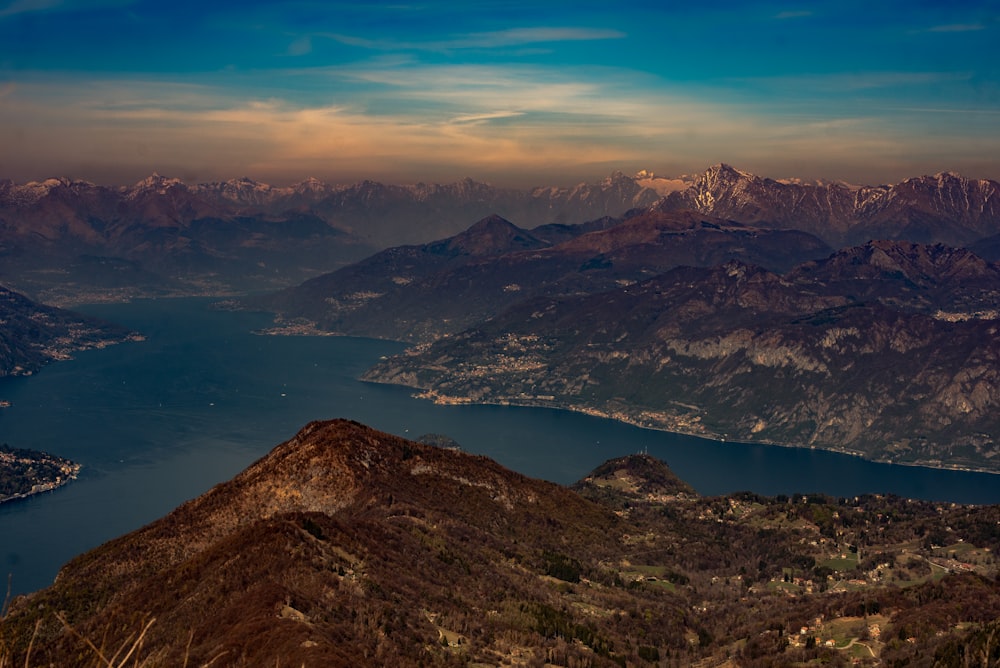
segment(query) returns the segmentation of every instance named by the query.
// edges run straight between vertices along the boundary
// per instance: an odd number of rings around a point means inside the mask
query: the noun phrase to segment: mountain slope
[[[741,666],[821,663],[840,666],[849,655],[815,644],[832,634],[869,645],[862,663],[905,665],[919,655],[950,651],[967,639],[979,644],[1000,612],[1000,588],[989,552],[1000,547],[995,530],[999,509],[943,506],[877,496],[838,501],[818,495],[772,499],[745,494],[703,499],[678,480],[663,463],[647,456],[625,457],[606,463],[571,490],[518,475],[483,457],[410,442],[349,421],[313,422],[241,474],[144,528],[110,542],[68,563],[50,588],[16,600],[0,622],[0,665],[104,666],[135,662],[145,666],[418,666],[498,665],[689,666],[701,661]],[[931,581],[930,563],[955,563],[961,558],[965,573]],[[881,626],[886,639],[913,637],[912,642],[871,642],[870,625]],[[934,546],[936,541],[961,541],[961,557]],[[836,571],[824,565],[832,556],[848,564]],[[806,626],[812,645],[798,630]]]
[[[275,659],[293,665],[379,665],[391,660],[396,665],[458,665],[462,652],[452,654],[440,639],[464,637],[472,628],[508,629],[522,602],[547,611],[544,571],[570,551],[585,548],[600,558],[610,557],[616,516],[565,489],[519,476],[485,459],[407,441],[345,421],[311,424],[243,473],[138,532],[123,537],[68,564],[52,589],[34,596],[33,604],[19,607],[6,621],[5,633],[34,615],[38,604],[64,610],[77,632],[92,638],[106,629],[142,627],[146,616],[157,618],[145,638],[144,647],[158,665],[180,665],[183,655],[199,666],[217,656],[220,665],[273,665]],[[57,620],[48,620],[38,657],[52,660],[74,650],[75,639],[59,632]],[[485,604],[501,611],[495,621],[483,617]],[[607,640],[591,638],[591,644],[608,654]],[[115,630],[107,641],[113,647],[126,636]],[[505,645],[499,634],[483,648]]]
[[[527,301],[476,327],[382,361],[363,376],[368,380],[400,384],[425,390],[424,396],[443,402],[509,403],[573,408],[659,428],[741,440],[757,440],[854,452],[874,459],[1000,470],[997,412],[1000,393],[1000,357],[995,310],[982,312],[1000,293],[997,270],[965,252],[905,245],[880,244],[847,251],[789,272],[785,277],[736,262],[713,268],[679,268],[639,284],[589,296]],[[891,256],[901,258],[890,273],[896,278],[905,263],[912,279],[885,279],[872,263],[852,263],[848,258]],[[934,272],[915,272],[931,256],[941,259]],[[951,281],[970,272],[982,279],[978,282]]]
[[[139,336],[115,325],[67,311],[37,303],[18,293],[0,286],[0,377],[7,376],[30,375],[51,361],[68,358],[74,351],[103,347],[118,342],[135,339]]]
[[[673,213],[644,212],[612,225],[565,227],[555,235],[550,227],[525,231],[496,216],[487,218],[454,237],[423,246],[389,249],[356,264],[271,296],[244,301],[250,305],[276,311],[284,321],[304,320],[325,331],[410,341],[425,341],[475,325],[520,302],[539,296],[576,295],[607,290],[644,279],[681,264],[714,265],[736,257],[782,270],[807,259],[827,257],[830,249],[816,237],[796,231],[759,229],[690,212]],[[557,238],[563,241],[553,245],[547,238]]]
[[[844,249],[822,260],[804,263],[785,276],[789,281],[822,284],[827,291],[851,295],[855,300],[891,303],[897,307],[947,318],[966,319],[971,317],[996,319],[1000,313],[1000,266],[987,261],[970,251],[938,244],[931,245],[886,241],[873,241],[860,246]]]

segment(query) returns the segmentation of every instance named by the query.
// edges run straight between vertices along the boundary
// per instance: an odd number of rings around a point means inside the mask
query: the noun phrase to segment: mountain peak
[[[709,167],[704,173],[705,176],[715,178],[724,177],[734,179],[744,178],[745,179],[756,179],[757,177],[751,173],[740,170],[727,163],[720,162]]]
[[[328,184],[315,177],[311,176],[295,184],[291,187],[293,191],[303,193],[309,192],[310,193],[329,191],[331,188]]]
[[[223,657],[220,665],[426,665],[452,665],[449,647],[438,643],[455,628],[441,617],[478,598],[487,580],[515,600],[535,601],[549,571],[564,564],[578,581],[580,563],[563,555],[595,548],[607,553],[617,545],[613,513],[562,487],[515,473],[486,458],[413,442],[345,420],[311,423],[240,474],[153,523],[68,563],[50,589],[15,603],[2,621],[1,659],[8,658],[12,629],[32,627],[41,639],[34,652],[18,639],[14,649],[29,653],[32,665],[82,665],[82,638],[98,638],[104,648],[133,643],[132,623],[147,624],[140,642],[142,654],[155,657],[156,665],[208,665]],[[65,633],[58,619],[67,619],[75,634]],[[487,647],[477,656],[496,654]]]
[[[142,536],[123,537],[124,542],[136,541],[130,557],[111,569],[135,574],[150,573],[183,560],[221,538],[247,525],[291,513],[319,513],[331,516],[347,511],[362,512],[375,506],[412,505],[426,508],[455,506],[460,496],[466,495],[466,514],[484,511],[476,508],[470,488],[478,490],[499,507],[510,509],[516,504],[529,501],[530,494],[522,494],[515,489],[528,479],[480,457],[407,440],[346,419],[311,422],[231,480],[186,503],[141,531]],[[430,491],[432,481],[459,481],[453,491],[457,498],[446,500]],[[90,570],[90,563],[70,563],[63,574],[77,576]]]
[[[608,176],[603,179],[602,184],[608,186],[624,182],[634,182],[635,178],[627,176],[620,170],[615,170]]]
[[[446,247],[450,250],[478,256],[494,255],[519,250],[544,247],[545,243],[497,214],[492,214],[474,224],[466,230],[448,240]]]
[[[165,177],[154,171],[151,175],[139,181],[132,186],[131,190],[156,190],[162,193],[166,189],[175,186],[182,186],[185,184],[180,179],[171,177]]]

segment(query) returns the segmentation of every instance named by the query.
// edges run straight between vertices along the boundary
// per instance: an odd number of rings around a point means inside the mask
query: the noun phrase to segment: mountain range
[[[375,366],[364,379],[406,385],[439,402],[507,403],[570,408],[647,426],[727,439],[835,449],[879,460],[1000,471],[996,401],[1000,388],[996,324],[1000,302],[1000,267],[963,248],[889,240],[873,241],[835,251],[814,235],[796,230],[761,228],[692,211],[666,211],[656,206],[615,219],[603,219],[583,225],[523,229],[497,216],[487,217],[458,235],[434,243],[388,249],[355,264],[272,295],[244,300],[245,305],[278,313],[273,333],[329,332],[407,341],[418,345]]]
[[[145,666],[488,666],[511,665],[604,666],[707,666],[884,665],[939,666],[994,665],[1000,601],[996,564],[998,508],[944,505],[878,496],[835,499],[813,494],[768,498],[747,493],[704,499],[651,456],[635,455],[607,462],[570,489],[516,474],[483,457],[409,441],[343,420],[312,423],[240,474],[149,525],[76,558],[63,568],[51,587],[14,600],[0,617],[0,665]]]
[[[279,312],[285,322],[307,321],[324,330],[347,334],[411,341],[425,341],[460,330],[493,316],[512,305],[540,295],[595,293],[632,283],[685,263],[709,266],[734,258],[758,261],[783,270],[804,259],[827,257],[831,249],[816,237],[799,231],[762,229],[691,213],[641,212],[623,221],[604,219],[581,225],[544,226],[527,231],[498,216],[487,217],[458,235],[433,243],[388,249],[352,265],[270,296],[244,300],[248,304]]]
[[[192,185],[156,174],[133,185],[116,188],[65,179],[52,179],[20,185],[0,180],[0,279],[51,300],[74,301],[123,298],[136,294],[219,294],[284,286],[337,267],[392,244],[427,240],[456,232],[472,221],[496,211],[536,224],[592,219],[651,204],[659,198],[657,191],[617,172],[600,183],[569,188],[539,188],[525,191],[502,189],[468,179],[453,184],[396,186],[367,181],[349,186],[333,186],[311,179],[286,188],[274,187],[247,179]]]
[[[854,245],[875,239],[905,240],[922,243],[943,243],[954,246],[966,246],[1000,234],[1000,184],[990,180],[971,180],[949,172],[907,179],[896,185],[854,186],[843,184],[807,184],[782,182],[750,174],[720,163],[699,176],[689,188],[667,195],[655,208],[666,211],[689,210],[767,227],[798,229],[815,234],[834,247]]]
[[[521,190],[501,188],[468,179],[450,184],[389,185],[370,181],[336,186],[309,179],[289,187],[274,187],[247,178],[193,185],[155,174],[131,186],[110,187],[62,178],[24,184],[0,180],[0,281],[45,300],[64,303],[125,298],[136,295],[217,294],[275,289],[333,270],[388,247],[425,244],[457,234],[473,221],[496,214],[526,229],[548,226],[548,241],[555,242],[560,228],[622,215],[634,210],[648,214],[688,211],[758,229],[796,230],[814,235],[834,249],[880,238],[971,247],[988,259],[1000,259],[1000,208],[997,182],[966,179],[951,173],[911,178],[895,185],[808,184],[761,178],[721,163],[694,177],[667,179],[642,172],[630,177],[617,172],[597,183]]]
[[[846,451],[876,460],[998,470],[1000,355],[996,307],[1000,300],[1000,268],[963,249],[883,241],[841,251],[824,260],[805,263],[782,275],[737,261],[705,268],[679,267],[641,282],[593,294],[531,298],[462,331],[414,347],[379,363],[363,376],[367,380],[400,384],[423,390],[423,396],[445,403],[505,403],[570,408],[647,426],[731,440],[767,442]]]
[[[0,182],[0,268],[50,297],[120,299],[135,294],[220,294],[285,285],[315,274],[300,285],[242,300],[242,306],[273,311],[279,316],[272,333],[324,332],[396,339],[420,345],[368,372],[367,379],[413,386],[438,401],[484,401],[568,407],[653,426],[726,438],[839,449],[879,460],[998,470],[995,337],[1000,273],[989,261],[1000,230],[997,183],[944,173],[882,186],[788,182],[762,178],[720,163],[683,186],[643,173],[630,177],[617,173],[597,184],[513,192],[468,180],[446,186],[326,185],[313,179],[282,189],[245,179],[193,186],[157,175],[120,189],[58,179],[21,186]],[[387,248],[348,263],[389,238],[435,234],[478,210],[512,210],[537,226],[517,225],[496,212],[450,236]]]

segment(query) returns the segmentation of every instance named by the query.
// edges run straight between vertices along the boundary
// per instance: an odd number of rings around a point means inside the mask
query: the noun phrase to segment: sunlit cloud
[[[347,178],[432,179],[444,174],[509,181],[555,170],[597,177],[615,168],[685,173],[722,160],[752,170],[783,163],[777,174],[790,175],[807,162],[817,166],[815,176],[838,177],[821,169],[823,162],[857,182],[863,172],[931,157],[949,168],[985,163],[996,177],[998,86],[989,38],[995,25],[988,3],[976,2],[947,10],[898,2],[867,7],[860,21],[856,3],[816,7],[793,1],[746,6],[640,5],[625,12],[606,3],[474,3],[460,10],[440,0],[401,5],[382,3],[216,3],[188,16],[181,6],[138,0],[0,0],[0,89],[0,178],[80,173],[96,161],[169,171],[171,165],[191,165],[226,177],[236,172],[263,178],[343,175]],[[940,40],[948,39],[948,58],[941,58]],[[845,33],[851,36],[852,49],[841,49]],[[106,11],[127,3],[128,11]]]
[[[515,169],[524,180],[537,185],[552,171],[584,177],[597,169],[650,168],[680,164],[698,167],[722,160],[770,174],[782,160],[811,165],[816,176],[849,176],[848,166],[864,160],[873,168],[912,163],[918,153],[945,155],[953,136],[927,137],[918,145],[896,124],[874,116],[831,118],[805,112],[780,114],[750,105],[710,103],[653,87],[624,96],[618,91],[631,85],[625,73],[610,70],[584,82],[574,70],[475,66],[414,66],[402,71],[369,67],[320,70],[315,76],[379,84],[365,93],[365,105],[349,94],[340,102],[306,105],[278,97],[256,98],[209,86],[157,81],[54,82],[3,87],[4,104],[0,109],[0,141],[6,148],[0,165],[39,164],[58,158],[64,164],[92,164],[96,159],[146,172],[172,165],[197,165],[204,178],[227,178],[237,173],[280,182],[292,182],[311,175],[336,180],[354,180],[360,176],[399,181],[414,173],[426,179],[496,178]],[[984,138],[975,149],[979,152],[1000,150],[1000,139]]]
[[[525,112],[515,111],[498,111],[496,112],[489,112],[461,115],[453,117],[449,122],[456,123],[479,123],[494,120],[519,117]]]

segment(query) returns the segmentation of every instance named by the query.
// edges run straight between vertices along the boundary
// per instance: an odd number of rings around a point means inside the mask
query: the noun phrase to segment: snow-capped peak
[[[154,171],[153,174],[138,182],[132,186],[131,190],[141,191],[156,190],[162,194],[167,189],[171,187],[185,185],[179,178],[165,177]]]

